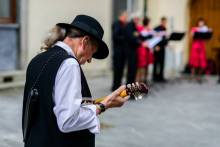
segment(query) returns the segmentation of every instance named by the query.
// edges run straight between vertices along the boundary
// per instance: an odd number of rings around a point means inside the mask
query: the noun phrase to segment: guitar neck
[[[133,84],[129,84],[125,87],[127,88],[121,92],[120,95],[121,97],[125,97],[129,95],[134,95],[135,99],[142,99],[141,93],[146,94],[148,93],[148,88],[146,84],[142,83],[131,83]],[[99,103],[103,101],[106,97],[100,97],[102,98],[98,98],[93,101],[93,103]]]
[[[94,101],[94,103],[99,103],[104,100],[107,96],[104,97],[98,98],[97,97]],[[127,90],[123,90],[120,94],[121,97],[125,97],[129,95],[127,92]]]

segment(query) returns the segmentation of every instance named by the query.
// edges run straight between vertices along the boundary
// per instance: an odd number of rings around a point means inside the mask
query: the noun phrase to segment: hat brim
[[[93,54],[93,58],[98,59],[106,59],[104,58],[108,57],[109,53],[109,50],[107,45],[104,41],[99,38],[98,38],[90,33],[90,32],[84,29],[79,26],[78,26],[71,24],[63,23],[59,23],[55,25],[62,27],[63,28],[69,29],[67,28],[75,28],[80,30],[93,37],[97,40],[99,45],[97,51]]]

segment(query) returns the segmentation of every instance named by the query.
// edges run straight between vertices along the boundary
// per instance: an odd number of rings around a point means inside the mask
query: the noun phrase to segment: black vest
[[[22,125],[24,121],[25,106],[27,99],[28,93],[32,87],[32,86],[43,67],[46,61],[53,56],[43,71],[38,83],[35,87],[39,90],[39,102],[37,106],[36,116],[34,116],[34,121],[31,128],[30,134],[26,142],[25,147],[95,147],[95,135],[88,130],[84,130],[67,133],[62,133],[59,129],[57,124],[56,117],[53,111],[54,103],[52,97],[52,93],[55,82],[55,78],[58,70],[61,64],[65,59],[73,57],[67,54],[65,50],[57,46],[55,46],[47,51],[40,54],[33,58],[28,66],[26,76],[26,80],[24,92],[23,106]],[[92,97],[85,77],[80,66],[81,72],[81,79],[82,97]]]

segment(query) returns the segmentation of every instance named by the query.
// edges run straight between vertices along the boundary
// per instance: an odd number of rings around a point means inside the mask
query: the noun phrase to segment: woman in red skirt
[[[193,39],[192,43],[192,47],[190,52],[190,56],[189,63],[191,67],[191,74],[193,79],[195,77],[200,83],[201,79],[201,76],[204,71],[205,70],[207,66],[206,53],[205,40],[201,39]],[[205,22],[203,18],[200,18],[197,23],[197,26],[192,28],[191,31],[193,37],[194,35],[194,33],[197,32],[208,32],[209,30],[207,26],[206,27]],[[196,77],[194,76],[197,75]]]
[[[149,48],[148,47],[147,43],[145,42],[146,40],[151,38],[153,34],[153,30],[152,30],[149,25],[150,21],[151,20],[147,17],[146,16],[143,20],[143,26],[137,26],[137,29],[140,35],[141,40],[143,40],[143,42],[139,47],[137,50],[137,65],[138,69],[137,70],[136,81],[139,82],[145,82],[147,81],[148,69],[148,65],[152,63],[153,61],[153,55]]]

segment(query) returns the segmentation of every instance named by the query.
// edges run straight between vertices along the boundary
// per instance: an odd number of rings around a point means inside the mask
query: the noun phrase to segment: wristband
[[[98,108],[97,106],[97,108],[101,111],[101,113],[105,111],[106,110],[106,106],[105,105],[101,103],[97,103]]]

